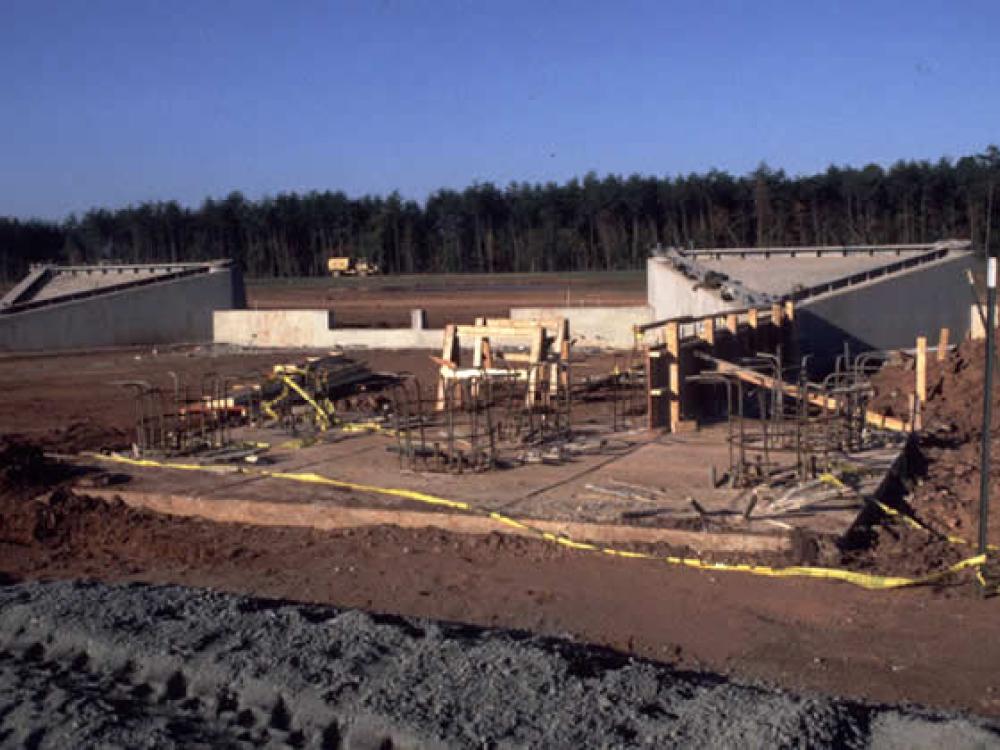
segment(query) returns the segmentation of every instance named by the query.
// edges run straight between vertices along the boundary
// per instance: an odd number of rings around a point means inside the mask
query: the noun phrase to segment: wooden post
[[[702,327],[700,335],[701,339],[714,348],[715,338],[715,317],[711,316],[702,321]]]
[[[783,307],[781,303],[773,303],[771,306],[771,347],[776,348],[781,342],[781,336],[783,324]]]
[[[669,379],[668,389],[669,395],[669,431],[677,432],[680,424],[681,404],[681,390],[679,362],[680,358],[680,337],[679,322],[671,321],[666,324],[664,332],[664,339],[667,355]]]
[[[654,432],[669,426],[667,411],[664,407],[665,401],[668,395],[666,371],[664,367],[665,357],[662,349],[646,348],[647,397],[647,407],[648,429]]]
[[[545,347],[545,328],[539,325],[532,334],[529,362],[527,405],[529,408],[534,406],[538,393],[538,380],[539,372]]]
[[[915,391],[918,399],[921,405],[926,402],[927,394],[927,340],[925,336],[919,336],[916,341],[916,384]]]
[[[949,337],[949,329],[945,327],[940,330],[939,340],[937,348],[937,361],[940,362],[944,361],[946,357]]]
[[[784,304],[784,315],[787,322],[792,323],[794,322],[795,314],[795,304],[793,300],[787,300]]]
[[[478,368],[483,366],[482,350],[484,337],[480,335],[476,335],[473,340],[473,367]],[[476,326],[486,327],[486,317],[477,317],[474,322]]]
[[[444,338],[442,352],[442,360],[453,363],[457,368],[460,363],[460,351],[456,326],[453,324],[447,324],[444,330]],[[446,366],[442,365],[439,372],[439,376],[437,392],[437,399],[435,410],[440,411],[444,410],[446,405],[445,382],[445,377],[444,377]]]
[[[747,312],[747,320],[749,328],[748,337],[748,344],[746,348],[746,353],[751,356],[755,355],[758,341],[758,328],[759,324],[758,315],[758,310],[755,308],[750,308]]]
[[[784,304],[783,328],[782,332],[783,358],[785,362],[794,365],[799,364],[799,350],[795,324],[795,304],[793,300],[787,300]]]
[[[561,318],[556,321],[558,329],[550,356],[553,362],[550,368],[550,377],[549,390],[552,395],[557,394],[561,379],[565,381],[568,371],[560,366],[560,362],[564,362],[568,357],[569,331],[569,318]],[[569,386],[567,382],[563,382],[563,386]]]

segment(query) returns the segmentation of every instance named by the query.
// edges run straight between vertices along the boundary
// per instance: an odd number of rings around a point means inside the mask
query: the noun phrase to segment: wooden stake
[[[949,336],[949,329],[945,327],[940,330],[939,340],[937,350],[937,361],[941,362],[945,360],[947,351]]]

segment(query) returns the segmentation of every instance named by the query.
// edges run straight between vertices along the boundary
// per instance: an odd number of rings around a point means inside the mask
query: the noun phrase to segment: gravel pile
[[[68,747],[279,746],[339,748],[508,747],[770,747],[774,746],[901,747],[1000,747],[999,727],[980,719],[938,715],[911,709],[875,707],[733,683],[714,675],[687,673],[562,640],[441,623],[255,599],[181,587],[111,586],[94,583],[37,583],[0,586],[0,747]]]

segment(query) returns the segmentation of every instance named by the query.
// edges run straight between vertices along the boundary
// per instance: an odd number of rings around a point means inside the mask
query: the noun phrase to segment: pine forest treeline
[[[589,175],[560,184],[475,184],[462,191],[443,189],[432,194],[423,206],[398,194],[350,198],[341,192],[290,193],[253,201],[236,192],[221,200],[206,199],[198,208],[186,208],[173,201],[142,204],[114,210],[95,209],[58,223],[0,218],[0,280],[8,282],[24,274],[29,264],[48,260],[66,263],[191,261],[227,257],[238,261],[248,275],[258,277],[323,275],[328,254],[371,258],[389,272],[475,272],[603,270],[641,267],[649,247],[657,243],[687,247],[929,242],[948,237],[971,238],[981,253],[990,234],[994,249],[999,243],[992,227],[1000,184],[1000,149],[991,145],[984,153],[953,160],[898,162],[887,169],[874,165],[859,168],[831,167],[821,174],[792,177],[763,165],[749,175],[735,177],[719,171],[675,177]]]

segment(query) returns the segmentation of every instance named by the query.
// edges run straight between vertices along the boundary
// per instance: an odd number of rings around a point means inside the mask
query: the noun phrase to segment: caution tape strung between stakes
[[[763,565],[709,562],[698,558],[659,555],[617,549],[575,540],[539,529],[527,523],[497,512],[477,508],[466,502],[451,500],[417,491],[398,488],[387,488],[339,480],[312,473],[277,472],[254,468],[240,467],[235,471],[269,478],[324,485],[357,491],[407,499],[430,505],[487,517],[503,525],[529,532],[541,539],[573,549],[591,551],[617,557],[655,561],[709,571],[750,573],[754,575],[777,578],[805,577],[840,581],[871,590],[885,590],[932,583],[963,570],[981,567],[985,562],[985,555],[977,555],[960,561],[942,570],[915,578],[861,573],[842,569],[807,566],[776,567]],[[89,458],[141,467],[194,471],[219,472],[218,467],[208,467],[198,464],[180,463],[131,458],[117,454],[91,453],[81,454]],[[927,529],[913,519],[908,519],[920,528]],[[894,512],[904,518],[910,517]]]

